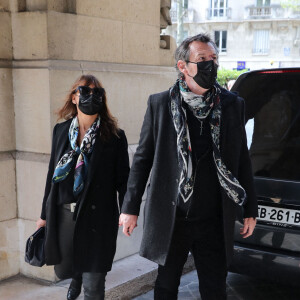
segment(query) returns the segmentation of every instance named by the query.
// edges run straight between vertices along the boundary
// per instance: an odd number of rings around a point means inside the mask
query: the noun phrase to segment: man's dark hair
[[[218,54],[218,50],[216,45],[209,35],[210,34],[203,33],[187,38],[177,47],[177,48],[175,52],[176,68],[180,76],[180,72],[177,66],[177,62],[180,60],[187,61],[189,61],[190,53],[190,44],[195,41],[198,41],[204,43],[211,43],[212,45],[215,48],[217,56]]]

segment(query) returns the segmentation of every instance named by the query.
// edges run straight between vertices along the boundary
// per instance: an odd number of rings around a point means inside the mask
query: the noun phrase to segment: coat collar
[[[68,135],[70,124],[71,126],[72,119],[71,119],[61,123],[60,123],[56,125],[57,127],[55,134],[57,138],[55,147],[56,153],[55,160],[56,158],[55,165],[56,166],[58,162],[61,158],[63,156],[64,152],[68,145],[69,141]]]
[[[101,153],[104,145],[100,138],[100,134],[99,133],[96,139],[90,159],[89,163],[89,167],[87,175],[87,182],[85,185],[85,186],[84,190],[88,189],[88,187],[95,171],[99,161],[101,157]]]
[[[237,117],[237,116],[233,114],[233,112],[230,108],[236,101],[237,95],[238,97],[237,93],[234,93],[230,92],[223,88],[221,88],[221,92],[220,97],[222,114],[221,117],[220,138],[220,151],[222,156],[224,150],[227,146],[227,140],[228,128]]]
[[[221,90],[220,97],[222,109],[226,109],[229,106],[235,102],[237,95],[237,93],[230,92],[227,90],[219,86],[220,90]]]
[[[84,188],[80,196],[80,204],[77,211],[77,216],[78,216],[85,201],[87,193],[93,177],[95,171],[99,165],[99,161],[102,157],[101,152],[103,151],[104,145],[100,138],[100,134],[98,134],[98,135],[95,142],[92,153],[90,158],[88,171],[86,179],[85,178]]]

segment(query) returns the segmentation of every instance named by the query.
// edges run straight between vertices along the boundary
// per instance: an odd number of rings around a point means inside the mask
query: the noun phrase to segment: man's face
[[[178,65],[179,70],[184,74],[187,85],[192,89],[194,87],[199,87],[193,79],[192,77],[194,77],[197,73],[197,64],[193,64],[196,63],[206,61],[214,60],[215,63],[218,64],[218,59],[216,51],[214,47],[211,43],[205,43],[197,41],[195,41],[190,44],[190,54],[189,61],[190,61],[195,63],[188,63],[181,60],[179,60],[177,65]]]

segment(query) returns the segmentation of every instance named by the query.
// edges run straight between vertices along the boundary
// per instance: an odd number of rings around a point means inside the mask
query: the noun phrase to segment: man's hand
[[[137,221],[138,217],[137,215],[133,215],[125,214],[122,213],[120,216],[119,221],[119,226],[123,226],[123,232],[126,236],[130,236],[132,233],[134,228],[137,227]]]
[[[41,226],[42,227],[46,226],[46,220],[44,220],[40,218],[39,218],[36,223],[37,227],[38,230]]]
[[[244,220],[244,224],[243,228],[240,228],[240,234],[244,237],[242,238],[246,238],[252,235],[253,232],[256,225],[256,219],[251,217],[252,218],[245,218]]]

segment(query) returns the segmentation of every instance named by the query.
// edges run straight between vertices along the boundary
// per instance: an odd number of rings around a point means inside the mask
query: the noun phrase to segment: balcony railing
[[[272,8],[270,7],[251,7],[249,10],[249,15],[250,17],[265,16],[269,16],[273,15],[271,13]]]
[[[283,8],[279,5],[274,5],[270,6],[255,6],[247,7],[248,17],[248,18],[255,19],[274,18],[283,17],[283,12],[284,14]]]
[[[194,9],[183,9],[183,22],[186,23],[193,23],[194,21]],[[170,10],[170,14],[172,22],[173,23],[177,23],[177,10]]]
[[[270,49],[268,48],[253,48],[252,51],[252,53],[258,55],[258,54],[265,55],[269,54]]]
[[[207,10],[207,19],[230,19],[231,17],[231,8],[213,8],[215,9],[210,8],[208,9]]]

